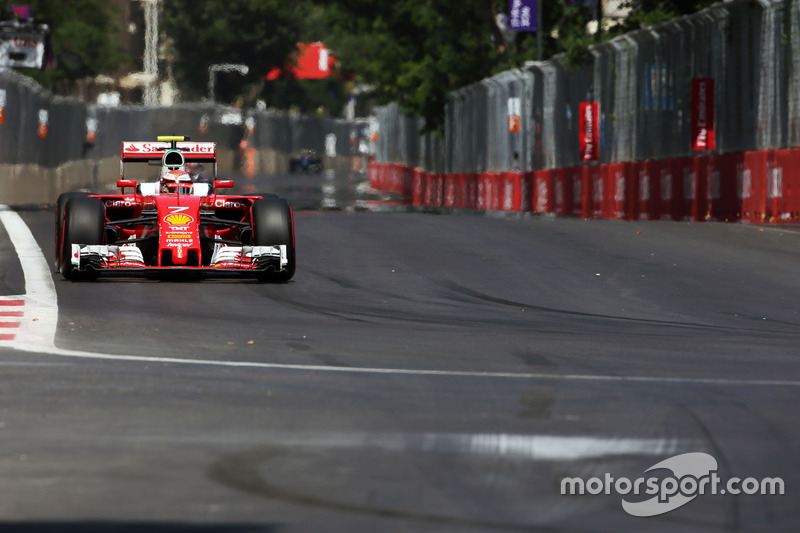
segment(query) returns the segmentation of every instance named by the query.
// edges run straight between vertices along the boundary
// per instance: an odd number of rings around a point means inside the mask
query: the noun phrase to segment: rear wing
[[[148,141],[125,141],[121,142],[120,176],[124,178],[124,163],[137,162],[154,162],[161,161],[169,164],[164,155],[172,151],[180,164],[187,163],[213,163],[214,176],[216,177],[217,147],[216,142],[191,142],[188,136],[158,136],[156,142]],[[176,150],[180,155],[174,153]]]
[[[144,142],[124,141],[121,145],[121,162],[139,162],[156,161],[161,160],[165,153],[172,147],[170,142]],[[179,150],[183,155],[186,162],[190,163],[194,162],[203,163],[215,163],[217,159],[216,148],[216,143],[212,142],[194,142],[184,141],[182,142],[175,142],[175,149]]]

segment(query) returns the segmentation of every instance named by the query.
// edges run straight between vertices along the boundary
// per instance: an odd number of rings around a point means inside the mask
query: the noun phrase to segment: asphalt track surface
[[[328,175],[263,178],[248,186],[285,195],[296,207],[298,271],[291,283],[274,285],[245,280],[195,280],[119,277],[88,283],[68,282],[53,274],[58,303],[56,338],[41,352],[0,347],[0,531],[45,532],[316,532],[539,531],[572,532],[669,531],[800,531],[800,406],[800,234],[796,229],[710,223],[633,222],[363,211],[364,200],[375,200],[359,176]],[[629,516],[621,507],[621,494],[561,495],[563,477],[641,477],[660,460],[691,451],[716,457],[720,477],[781,477],[786,495],[702,495],[674,511],[646,518]],[[26,280],[5,228],[0,224],[0,298],[26,294]],[[17,210],[51,263],[53,209]]]

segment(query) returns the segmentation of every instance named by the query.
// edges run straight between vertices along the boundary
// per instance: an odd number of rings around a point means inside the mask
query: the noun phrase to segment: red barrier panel
[[[423,206],[428,207],[432,207],[434,202],[433,198],[434,194],[434,175],[430,173],[422,171],[423,179]]]
[[[633,163],[610,163],[608,166],[608,172],[605,183],[609,188],[604,192],[605,198],[603,213],[604,218],[623,219],[632,219],[635,215],[635,210],[633,209],[636,187],[635,181],[632,176],[633,170]]]
[[[729,221],[738,219],[739,207],[737,195],[737,163],[742,159],[738,154],[709,155],[704,159],[705,173],[704,171],[705,185],[705,220]]]
[[[699,156],[687,158],[542,170],[526,173],[511,172],[505,173],[434,174],[395,163],[368,162],[369,184],[375,189],[400,193],[410,197],[413,205],[436,207],[551,213],[572,216],[651,220],[740,220],[756,223],[777,223],[800,222],[800,149]]]
[[[408,167],[404,167],[402,172],[399,177],[400,183],[398,186],[398,190],[408,197],[412,196],[413,185],[414,181],[414,169]]]
[[[790,161],[790,165],[784,167],[783,178],[783,197],[784,199],[782,219],[785,222],[800,222],[800,150],[796,149],[791,149],[792,155]]]
[[[401,179],[397,177],[401,170],[397,165],[391,164],[387,164],[382,178],[385,187],[389,188],[391,191],[395,183]]]
[[[709,187],[709,183],[711,176],[708,176],[709,162],[713,156],[703,155],[695,158],[695,163],[694,167],[696,172],[695,200],[692,206],[692,220],[697,221],[710,220],[709,207],[710,209]]]
[[[431,193],[431,206],[440,208],[445,206],[445,177],[442,173],[430,174],[432,188]]]
[[[700,168],[699,158],[684,158],[675,160],[674,166],[677,170],[678,187],[680,190],[679,202],[680,220],[701,220],[704,218],[699,215],[698,206],[698,196],[699,166]]]
[[[382,188],[378,182],[377,176],[379,167],[375,164],[370,162],[368,165],[368,181],[371,188],[378,190],[382,190]]]
[[[457,179],[456,208],[467,208],[469,204],[468,201],[469,196],[468,183],[468,178],[466,174],[456,174]]]
[[[553,171],[553,185],[554,189],[553,193],[554,201],[553,211],[555,214],[560,216],[569,214],[571,211],[571,207],[566,198],[566,193],[567,169],[560,168]]]
[[[604,192],[607,172],[607,165],[598,165],[600,166],[584,167],[584,176],[585,174],[584,189],[585,200],[584,207],[584,216],[598,218],[602,217]]]
[[[499,203],[499,208],[504,211],[511,211],[515,212],[520,211],[521,200],[522,174],[518,172],[508,172],[501,175],[500,180]]]
[[[413,206],[419,206],[423,205],[426,186],[426,182],[423,173],[417,169],[414,169],[412,173],[412,187],[411,202]]]
[[[494,174],[495,192],[493,209],[507,211],[505,207],[507,203],[506,195],[508,182],[506,173]]]
[[[546,170],[534,171],[534,182],[532,202],[534,212],[539,213],[551,213],[554,209],[554,193],[553,189],[554,177],[554,170]]]
[[[462,191],[463,197],[462,195],[461,208],[475,209],[477,204],[477,191],[478,187],[476,174],[472,173],[462,175],[463,179],[461,183],[463,187]]]
[[[500,189],[501,175],[496,173],[492,173],[487,175],[486,183],[487,193],[485,209],[492,210],[499,210],[501,205],[500,198]]]
[[[740,181],[739,192],[741,199],[741,219],[746,222],[761,223],[766,219],[767,160],[772,158],[771,152],[763,151],[744,153],[740,169],[737,173]]]
[[[580,170],[580,191],[574,188],[573,191],[574,198],[576,205],[580,203],[580,212],[576,215],[584,218],[588,218],[592,216],[592,198],[593,180],[592,176],[598,167],[594,166],[583,166]],[[578,200],[577,193],[580,192],[580,197]]]
[[[519,207],[520,211],[527,212],[532,211],[532,199],[533,183],[534,175],[532,171],[521,175],[520,182],[520,202]]]
[[[444,180],[444,193],[443,206],[446,208],[453,208],[457,207],[458,177],[456,174],[447,174],[443,176]]]
[[[677,221],[682,219],[682,201],[681,171],[680,164],[675,160],[663,160],[655,167],[659,177],[659,195],[657,212],[658,211],[660,220],[673,220]]]
[[[636,217],[640,220],[657,220],[660,216],[660,203],[659,199],[660,193],[659,181],[660,177],[659,168],[659,162],[647,160],[636,163],[632,166],[636,184],[637,193],[635,205]]]
[[[776,150],[773,155],[773,163],[771,169],[768,165],[767,178],[767,193],[770,222],[778,223],[797,222],[800,218],[800,172],[800,150],[794,149]]]
[[[424,180],[425,184],[424,193],[424,206],[429,207],[435,207],[435,181],[436,179],[435,175],[428,172],[424,172]]]
[[[582,188],[583,190],[582,177],[583,167],[571,167],[566,169],[564,174],[563,189],[564,214],[572,216],[581,216],[582,212]]]
[[[464,184],[465,186],[464,207],[468,209],[477,209],[479,204],[480,181],[477,173],[469,173],[464,176],[465,179]]]
[[[384,168],[381,178],[384,187],[391,191],[394,183],[396,180],[396,176],[398,172],[396,165],[391,164],[387,164]]]
[[[485,173],[479,173],[477,176],[478,187],[477,192],[477,203],[476,208],[480,210],[486,210],[488,207],[491,195],[489,180]]]
[[[400,181],[398,177],[397,177],[400,171],[396,165],[388,164],[383,167],[383,171],[381,174],[381,181],[384,187],[390,191],[394,190],[397,181]]]
[[[483,174],[478,172],[475,176],[476,188],[475,190],[474,209],[485,209],[486,202],[485,191],[486,186]]]

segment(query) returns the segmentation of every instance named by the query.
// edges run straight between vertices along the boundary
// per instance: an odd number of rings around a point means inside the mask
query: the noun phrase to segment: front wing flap
[[[145,264],[141,250],[134,244],[118,245],[95,245],[71,244],[71,265],[76,270],[127,271],[171,270],[179,269],[210,272],[283,271],[288,264],[287,247],[283,245],[271,246],[232,246],[220,245],[216,246],[209,265],[199,266],[168,266],[160,267]]]

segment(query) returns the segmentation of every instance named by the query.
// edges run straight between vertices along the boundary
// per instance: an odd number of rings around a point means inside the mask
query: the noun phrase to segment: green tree
[[[397,101],[405,111],[425,118],[427,131],[442,128],[447,93],[490,75],[498,65],[503,64],[505,52],[496,30],[492,0],[436,0],[414,1],[382,0],[352,0],[328,4],[327,15],[331,29],[330,43],[345,69],[357,73],[359,80],[374,87],[374,97],[378,103]]]
[[[284,109],[294,109],[306,114],[338,115],[349,98],[349,76],[336,74],[324,79],[298,80],[286,77],[266,82],[261,95],[269,107]],[[310,0],[299,0],[293,6],[299,25],[299,42],[312,43],[320,41],[329,46],[330,31],[326,17],[326,7]],[[296,50],[281,63],[274,65],[278,67],[290,67]]]
[[[352,0],[341,2],[318,0],[317,4],[325,6],[331,44],[344,69],[357,73],[359,80],[373,86],[376,103],[398,102],[405,111],[426,118],[426,130],[441,130],[444,118],[444,105],[449,92],[501,71],[520,66],[539,57],[536,33],[518,32],[504,38],[496,23],[496,14],[508,12],[508,0]],[[591,8],[569,5],[563,0],[549,0],[543,5],[542,16],[543,48],[541,56],[546,59],[560,53],[566,53],[570,64],[580,64],[590,57],[587,51],[589,46],[627,31],[666,20],[675,16],[694,12],[711,4],[714,0],[630,0],[632,10],[627,20],[612,31],[593,35],[587,34],[587,24],[595,16]]]
[[[231,100],[246,91],[245,86],[249,84],[252,93],[258,93],[263,85],[263,78],[272,67],[283,65],[286,59],[295,49],[300,33],[300,13],[294,9],[293,3],[282,0],[203,0],[170,0],[164,3],[163,30],[170,37],[177,56],[174,68],[179,87],[186,98],[204,96],[208,81],[208,69],[210,65],[226,63],[243,64],[249,67],[249,74],[242,79],[238,74],[222,75],[218,78],[220,100]]]
[[[28,70],[24,73],[35,78],[39,83],[56,91],[65,91],[72,81],[90,76],[117,70],[126,60],[122,50],[117,27],[113,22],[118,14],[115,4],[102,0],[27,0],[26,4],[31,6],[33,15],[37,21],[46,22],[50,25],[51,33],[50,40],[55,61],[55,65],[39,71]]]
[[[625,22],[624,27],[629,30],[654,25],[671,19],[680,16],[694,13],[712,5],[719,0],[629,0],[626,4],[631,10]]]

